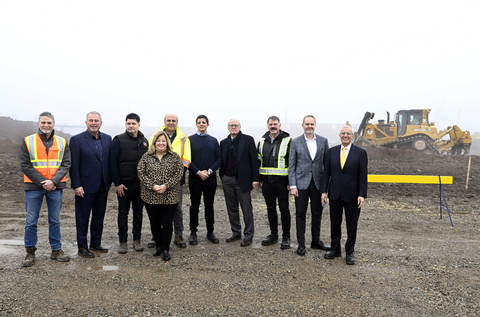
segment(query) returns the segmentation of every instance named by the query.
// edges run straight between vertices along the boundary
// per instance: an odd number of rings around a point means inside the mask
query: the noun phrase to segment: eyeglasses
[[[231,124],[230,124],[229,127],[233,128],[237,128],[241,125]]]
[[[340,135],[352,135],[352,133],[348,132],[344,132],[340,133]]]

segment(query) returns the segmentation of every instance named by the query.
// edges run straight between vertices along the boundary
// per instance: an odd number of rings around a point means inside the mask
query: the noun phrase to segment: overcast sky
[[[122,124],[127,113],[136,112],[141,116],[143,125],[161,125],[166,113],[178,113],[180,125],[193,124],[197,115],[202,113],[209,116],[213,125],[225,125],[230,117],[238,117],[244,128],[251,125],[264,125],[268,116],[276,114],[285,122],[300,122],[305,114],[315,114],[318,122],[327,123],[360,122],[366,110],[377,113],[376,119],[385,118],[385,111],[393,113],[400,109],[432,108],[431,118],[442,129],[448,125],[459,124],[462,129],[477,131],[480,111],[480,1],[258,1],[0,1],[0,115],[22,120],[35,120],[39,112],[47,110],[55,114],[57,124],[84,125],[85,113],[91,110],[101,111],[105,125]]]

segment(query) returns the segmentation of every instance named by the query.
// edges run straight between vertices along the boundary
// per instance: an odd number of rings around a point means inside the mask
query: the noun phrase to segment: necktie
[[[346,159],[346,148],[344,147],[343,146],[341,155],[340,159],[341,167],[343,169]]]

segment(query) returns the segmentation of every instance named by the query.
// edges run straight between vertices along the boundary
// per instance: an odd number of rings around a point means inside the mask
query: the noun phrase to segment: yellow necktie
[[[343,169],[346,159],[346,148],[344,147],[343,146],[341,156],[340,158],[341,162],[340,161],[341,165],[341,169]]]

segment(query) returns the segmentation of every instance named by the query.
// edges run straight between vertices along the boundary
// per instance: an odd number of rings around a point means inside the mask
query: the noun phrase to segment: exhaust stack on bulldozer
[[[386,147],[402,149],[406,149],[410,148],[417,151],[423,151],[427,149],[439,154],[468,155],[472,142],[472,138],[469,131],[462,131],[457,125],[447,127],[445,130],[438,131],[434,122],[429,122],[429,117],[430,109],[415,109],[413,110],[400,110],[395,115],[394,121],[390,121],[390,115],[387,111],[387,120],[378,120],[378,124],[370,123],[374,117],[374,113],[366,112],[357,132],[355,134],[354,143],[361,146]]]

